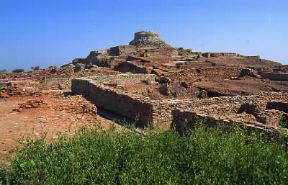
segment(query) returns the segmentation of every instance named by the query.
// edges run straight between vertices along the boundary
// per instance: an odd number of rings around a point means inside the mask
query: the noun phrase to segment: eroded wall
[[[142,80],[153,79],[156,77],[153,75],[109,75],[107,76],[101,76],[91,77],[90,79],[80,78],[72,80],[72,93],[77,94],[83,95],[87,98],[97,106],[127,118],[136,122],[141,126],[148,126],[152,122],[153,106],[149,101],[146,102],[142,99],[136,96],[132,97],[122,92],[118,92],[104,85],[106,83],[131,84],[135,83]]]
[[[249,125],[250,127],[264,129],[277,128],[282,117],[287,115],[287,111],[288,93],[263,93],[259,95],[246,96],[221,97],[201,99],[165,99],[153,100],[149,98],[127,92],[118,88],[113,88],[113,83],[117,87],[127,84],[132,85],[143,80],[155,80],[155,75],[133,74],[121,74],[119,75],[112,75],[91,77],[87,79],[81,78],[72,80],[72,92],[76,94],[80,94],[85,96],[97,106],[103,108],[126,118],[137,121],[142,126],[149,126],[157,129],[166,130],[174,127],[181,132],[187,128],[185,124],[188,123],[188,127],[192,127],[196,120],[203,119],[209,124],[214,124],[219,121],[228,124],[232,123],[234,124]]]
[[[277,81],[288,81],[288,74],[286,73],[282,73],[284,74],[280,73],[275,73],[263,72],[259,72],[259,75],[263,78],[272,80]]]

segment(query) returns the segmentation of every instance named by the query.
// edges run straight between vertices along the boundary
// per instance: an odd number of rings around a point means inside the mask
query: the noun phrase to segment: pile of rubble
[[[17,108],[16,108],[12,111],[20,112],[24,111],[22,110],[31,109],[43,107],[46,107],[47,106],[47,102],[46,104],[43,100],[39,100],[39,99],[37,100],[29,100],[23,103],[20,103]]]
[[[41,91],[39,89],[31,87],[22,87],[12,86],[8,85],[10,86],[2,87],[0,90],[0,98],[18,97],[27,96],[39,96],[41,95]]]
[[[68,113],[82,114],[86,113],[89,114],[95,114],[97,113],[97,109],[95,105],[91,104],[90,102],[86,100],[81,96],[66,96],[68,97],[62,96],[63,97],[59,98],[57,104],[59,105],[55,105],[51,106],[51,108],[56,110],[70,112]]]

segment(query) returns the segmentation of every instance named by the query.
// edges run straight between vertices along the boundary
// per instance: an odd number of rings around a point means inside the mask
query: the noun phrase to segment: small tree
[[[7,70],[6,69],[2,69],[1,68],[0,73],[7,73]]]
[[[52,73],[56,73],[57,71],[57,66],[49,66],[48,68],[51,74]]]
[[[33,71],[37,71],[41,69],[40,66],[34,66],[36,67],[31,67],[31,68]]]
[[[50,66],[47,68],[51,70],[52,69],[57,69],[57,66]]]
[[[11,71],[13,72],[11,73],[21,73],[26,71],[23,69],[15,69]]]

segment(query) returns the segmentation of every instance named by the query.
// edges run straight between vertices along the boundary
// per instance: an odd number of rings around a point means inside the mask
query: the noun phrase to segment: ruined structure
[[[118,46],[110,48],[108,51],[109,55],[112,56],[128,56],[128,55],[136,53],[136,48],[134,46],[130,45],[121,45],[123,46]]]
[[[143,100],[142,98],[132,94],[126,93],[120,90],[114,90],[122,87],[127,84],[132,85],[139,83],[142,81],[155,81],[155,75],[131,75],[119,74],[121,75],[99,76],[91,77],[87,79],[72,79],[72,92],[76,94],[80,94],[86,97],[98,106],[102,108],[110,111],[125,117],[139,123],[143,126],[148,126],[152,121],[152,117],[153,108],[152,104],[148,101]]]
[[[137,32],[130,44],[117,46],[101,50],[93,50],[84,58],[76,58],[72,62],[60,67],[51,66],[47,69],[17,73],[0,73],[0,101],[5,102],[0,105],[2,114],[0,121],[2,128],[2,140],[7,139],[7,146],[11,146],[11,142],[16,140],[24,132],[34,130],[38,133],[56,130],[55,134],[66,129],[70,133],[75,129],[84,126],[99,124],[107,129],[116,120],[121,120],[117,128],[122,128],[121,124],[130,123],[136,123],[138,126],[164,130],[174,128],[180,132],[184,132],[192,127],[201,120],[210,125],[214,125],[220,122],[231,125],[236,124],[259,130],[272,131],[280,127],[288,129],[288,67],[272,61],[266,60],[258,56],[245,56],[237,53],[217,52],[198,52],[191,49],[179,48],[174,48],[163,41],[158,33],[148,32]],[[80,96],[69,96],[71,87],[73,93]]]
[[[207,119],[211,122],[221,121],[227,123],[243,124],[262,129],[276,128],[288,111],[277,107],[286,107],[288,90],[287,69],[279,63],[263,59],[259,56],[245,56],[240,54],[228,52],[196,52],[190,49],[174,48],[161,39],[158,33],[147,31],[135,32],[134,39],[127,45],[116,46],[105,50],[91,51],[88,57],[84,59],[77,59],[72,62],[76,69],[75,74],[92,67],[106,67],[123,74],[103,76],[94,76],[87,78],[77,78],[72,81],[72,93],[83,95],[91,100],[97,106],[132,120],[143,126],[159,127],[163,129],[175,127],[180,131],[184,130],[183,124],[193,125],[199,118]]]
[[[267,72],[261,72],[258,74],[262,75],[260,76],[266,79],[269,79],[275,81],[288,81],[288,73],[283,73]]]
[[[149,31],[143,31],[139,32],[136,32],[134,36],[134,39],[128,44],[130,45],[138,47],[144,47],[161,48],[171,48],[171,46],[166,43],[162,40],[160,38],[158,33]]]
[[[263,93],[259,95],[226,97],[214,98],[193,101],[193,106],[180,105],[172,111],[173,117],[173,125],[179,132],[183,132],[188,129],[192,127],[197,121],[201,120],[206,121],[207,124],[215,124],[219,123],[232,124],[237,124],[255,128],[263,130],[273,130],[279,127],[279,123],[283,127],[287,128],[287,122],[283,123],[283,118],[287,117],[288,94],[278,93]]]
[[[210,123],[222,122],[227,123],[235,123],[261,129],[274,129],[278,127],[281,120],[288,111],[288,93],[263,93],[259,95],[247,96],[220,97],[201,99],[196,98],[188,99],[178,99],[174,98],[168,99],[156,99],[129,91],[126,87],[130,85],[136,86],[142,83],[146,83],[150,84],[157,83],[156,75],[132,74],[118,74],[120,75],[98,76],[87,78],[80,78],[72,80],[72,92],[76,94],[80,94],[85,96],[98,106],[105,109],[134,121],[143,126],[149,126],[154,128],[167,129],[173,127],[182,132],[186,129],[194,124],[200,119],[209,120]]]

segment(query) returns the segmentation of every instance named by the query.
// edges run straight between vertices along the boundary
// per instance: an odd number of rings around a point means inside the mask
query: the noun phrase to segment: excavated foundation
[[[219,97],[200,99],[196,98],[184,99],[175,99],[177,98],[155,100],[143,95],[131,92],[126,87],[133,87],[140,83],[157,83],[156,75],[148,74],[120,74],[116,75],[97,76],[86,78],[77,78],[72,80],[72,93],[83,95],[97,106],[134,121],[142,127],[147,127],[158,128],[162,130],[166,130],[172,127],[183,133],[187,128],[191,128],[198,120],[203,119],[210,123],[222,122],[227,124],[234,123],[261,129],[268,129],[272,130],[278,127],[283,117],[287,117],[287,110],[286,106],[288,101],[288,93],[263,93],[259,95],[245,96]]]

